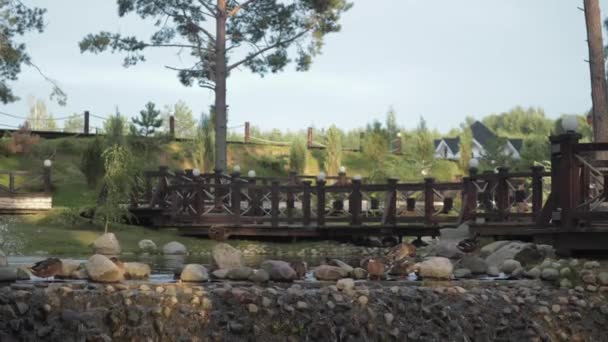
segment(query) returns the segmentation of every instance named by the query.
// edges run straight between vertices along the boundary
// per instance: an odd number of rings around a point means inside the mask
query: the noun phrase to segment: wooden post
[[[470,220],[474,218],[474,214],[477,206],[477,189],[474,183],[474,179],[470,177],[463,177],[462,207],[462,212],[461,214],[463,222]]]
[[[352,190],[349,199],[349,210],[351,214],[351,226],[361,226],[361,210],[362,202],[361,183],[361,179],[356,178],[352,180]]]
[[[9,171],[9,192],[12,193],[15,191],[15,177],[14,173]],[[44,175],[46,172],[46,166],[43,170]],[[45,190],[46,188],[46,181],[44,181],[45,185]]]
[[[241,186],[239,178],[241,173],[236,172],[232,174],[231,190],[231,198],[232,202],[231,204],[235,227],[239,227],[241,223]]]
[[[204,198],[203,179],[200,177],[195,177],[194,180],[195,187],[194,206],[195,216],[200,219],[203,215],[204,209],[205,211],[204,202]]]
[[[363,147],[365,138],[365,134],[364,132],[360,132],[359,137],[359,152],[361,152],[363,151]]]
[[[222,205],[222,199],[224,191],[222,190],[224,190],[221,186],[221,180],[222,170],[218,169],[214,169],[214,190],[213,192],[215,207],[216,210],[221,209]]]
[[[150,208],[152,205],[152,187],[150,177],[148,174],[145,174],[145,178],[144,183],[145,190],[144,191],[145,201]]]
[[[496,192],[496,199],[498,212],[499,216],[498,220],[501,221],[505,219],[508,214],[509,204],[508,202],[509,198],[509,191],[508,176],[509,168],[505,167],[498,167],[498,178]]]
[[[312,127],[308,127],[307,132],[307,146],[309,149],[313,147],[313,129]]]
[[[401,136],[399,136],[394,139],[395,143],[394,154],[397,155],[401,155],[402,153],[402,140]]]
[[[245,144],[249,144],[250,142],[250,137],[251,139],[250,132],[250,122],[246,121],[248,122],[245,122],[244,135],[244,142]]]
[[[397,187],[398,179],[394,178],[389,178],[387,181],[387,191],[385,201],[385,207],[382,224],[387,225],[396,226],[396,218],[397,196]]]
[[[175,118],[172,114],[169,118],[169,123],[170,137],[174,139],[175,139],[176,135],[175,134]]]
[[[272,227],[278,227],[279,225],[279,203],[280,199],[279,194],[279,182],[275,180],[273,180],[271,184],[271,223]]]
[[[167,203],[166,204],[165,198],[167,191],[168,184],[167,179],[169,168],[168,166],[159,166],[159,176],[158,195],[158,199],[159,203],[158,203],[161,208],[165,208]]]
[[[250,198],[250,214],[248,215],[255,217],[260,216],[260,204],[259,195],[257,189],[255,189],[256,183],[256,179],[254,178],[250,178],[248,179],[249,185],[248,190],[248,194]]]
[[[303,190],[302,201],[303,221],[303,225],[306,226],[310,225],[311,217],[311,181],[304,181],[302,182]]]
[[[84,114],[84,134],[87,135],[89,134],[90,130],[90,115],[89,111],[85,111]]]
[[[424,222],[426,227],[429,227],[433,225],[434,205],[434,194],[433,187],[435,182],[434,178],[424,178],[425,210],[425,220]]]
[[[544,166],[531,166],[532,176],[532,208],[533,218],[535,222],[537,221],[541,212],[543,203],[543,183],[542,174],[544,171]]]
[[[293,214],[295,206],[295,198],[293,190],[290,186],[287,189],[287,199],[286,197],[287,203],[286,202],[287,208],[287,223],[292,225],[293,221]],[[295,185],[296,176],[295,172],[291,171],[290,170],[288,178],[289,177],[288,185]]]
[[[325,205],[326,200],[325,195],[325,188],[326,180],[317,180],[316,188],[317,192],[317,227],[321,227],[325,226],[325,211],[326,203]]]
[[[560,220],[562,228],[569,228],[573,227],[573,222],[570,215],[572,211],[579,203],[580,189],[577,188],[580,184],[577,163],[575,158],[573,149],[582,135],[575,133],[567,133],[551,137],[552,167],[552,179],[551,186],[554,199],[552,204],[554,209],[561,210],[561,216]]]

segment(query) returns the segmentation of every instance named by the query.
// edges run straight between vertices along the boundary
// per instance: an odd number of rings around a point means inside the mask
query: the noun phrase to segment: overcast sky
[[[317,57],[309,73],[296,73],[292,65],[283,73],[261,78],[242,68],[228,79],[229,126],[239,125],[246,121],[266,129],[276,128],[297,130],[307,126],[326,127],[333,123],[343,128],[361,127],[375,118],[383,120],[390,105],[396,110],[399,124],[414,128],[420,116],[424,116],[430,126],[446,132],[468,116],[479,117],[492,113],[505,111],[517,105],[542,107],[552,118],[564,113],[583,113],[591,107],[584,14],[577,8],[583,0],[354,0],[355,6],[344,16],[342,32],[328,36],[322,56]],[[89,110],[96,115],[107,116],[118,106],[123,114],[135,116],[148,100],[162,106],[184,100],[198,114],[214,102],[212,93],[205,89],[183,87],[172,72],[163,67],[168,64],[180,64],[174,50],[152,54],[146,63],[126,69],[122,67],[121,56],[80,54],[77,43],[85,34],[105,30],[141,34],[145,39],[153,32],[151,23],[132,18],[118,19],[115,0],[29,0],[30,4],[48,8],[47,27],[43,34],[27,36],[25,40],[34,61],[50,76],[56,79],[68,95],[68,105],[64,107],[49,103],[52,114],[59,116]],[[49,100],[50,87],[37,73],[26,67],[14,89],[23,100],[9,105],[0,105],[1,111],[19,115],[27,115],[29,95]],[[0,123],[17,124],[17,120],[0,117]],[[608,0],[601,0],[602,9],[607,9]]]

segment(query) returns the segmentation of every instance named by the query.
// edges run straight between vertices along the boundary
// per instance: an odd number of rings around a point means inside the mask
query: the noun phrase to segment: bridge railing
[[[50,168],[45,167],[38,172],[30,171],[0,170],[0,196],[7,196],[25,193],[30,193],[51,192],[51,177]]]

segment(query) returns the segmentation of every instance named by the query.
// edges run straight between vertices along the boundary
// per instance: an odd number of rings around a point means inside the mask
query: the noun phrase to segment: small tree
[[[74,113],[65,121],[63,131],[66,132],[79,133],[83,133],[84,131],[84,120],[82,116],[80,114]]]
[[[170,128],[169,126],[170,122],[169,116],[173,115],[175,122],[175,136],[182,138],[190,138],[196,136],[196,121],[193,117],[192,111],[184,101],[180,100],[172,106],[166,106],[163,112],[163,122],[164,130],[168,132]]]
[[[99,202],[94,216],[104,224],[104,232],[107,233],[110,225],[121,221],[123,217],[129,216],[129,212],[126,206],[120,205],[130,197],[135,186],[134,181],[137,167],[132,154],[126,146],[114,145],[105,150],[102,155],[104,162],[105,174],[103,178],[104,185],[99,198]]]
[[[506,149],[508,142],[507,138],[502,137],[496,139],[487,143],[485,146],[480,158],[481,168],[485,170],[492,170],[498,167],[510,167],[513,161],[513,156],[511,151]]]
[[[301,137],[296,137],[292,142],[290,147],[289,158],[289,162],[290,170],[296,172],[300,174],[304,173],[306,166],[306,158],[307,150],[305,142]]]
[[[209,116],[205,114],[202,114],[196,137],[194,139],[191,151],[192,159],[195,166],[204,172],[209,172],[213,171],[214,165],[214,136],[213,125]]]
[[[126,119],[117,110],[116,115],[109,117],[104,124],[105,138],[104,144],[106,147],[114,145],[125,145],[125,135],[128,130]]]
[[[52,115],[48,111],[45,102],[39,99],[32,97],[29,99],[30,105],[29,113],[27,119],[27,120],[31,129],[39,131],[54,131],[57,129],[57,125]]]
[[[132,123],[139,127],[138,134],[147,137],[155,133],[156,129],[161,128],[163,121],[160,117],[161,112],[155,108],[155,104],[149,101],[146,105],[144,110],[140,111],[140,116],[136,118],[132,118]]]
[[[341,133],[338,128],[334,124],[327,130],[326,145],[326,172],[330,175],[337,175],[340,165],[341,165],[342,151]]]
[[[80,169],[86,178],[87,184],[90,188],[95,188],[104,174],[104,161],[102,155],[103,152],[101,139],[97,137],[89,143],[83,153],[80,164]]]

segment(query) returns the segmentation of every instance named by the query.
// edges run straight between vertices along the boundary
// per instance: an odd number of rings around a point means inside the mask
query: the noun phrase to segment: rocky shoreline
[[[323,282],[269,283],[263,286],[243,282],[154,284],[147,282],[131,282],[114,284],[78,283],[19,282],[0,287],[0,341],[9,341],[256,341],[499,341],[601,341],[606,339],[604,329],[608,321],[607,292],[591,292],[580,289],[560,289],[532,280],[483,282],[468,280],[455,282],[382,282],[360,281],[344,283]]]

